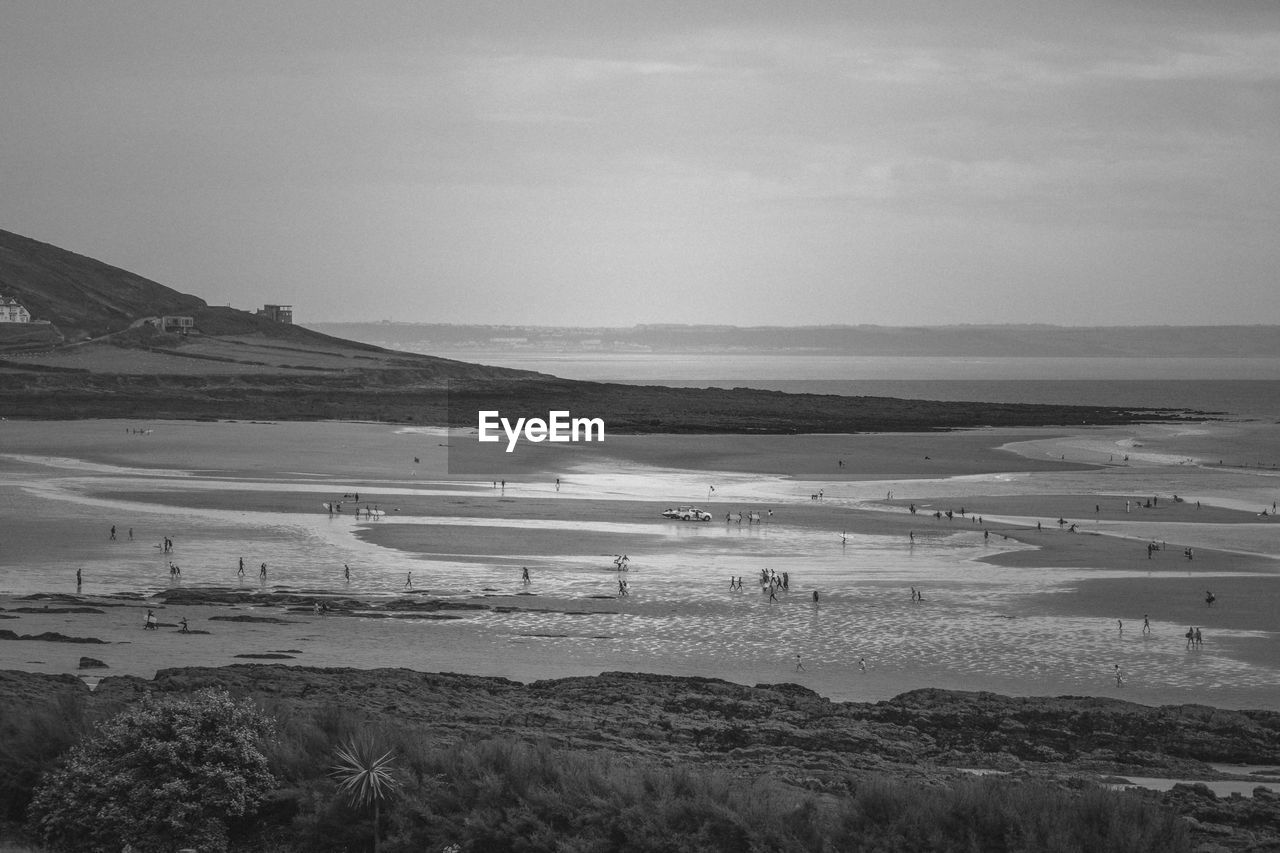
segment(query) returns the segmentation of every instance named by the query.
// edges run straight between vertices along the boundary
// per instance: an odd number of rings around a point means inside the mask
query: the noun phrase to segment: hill
[[[88,339],[123,330],[142,317],[165,315],[190,315],[208,307],[203,299],[181,293],[132,273],[66,250],[0,229],[0,294],[18,298],[36,319],[50,321],[65,342]]]
[[[233,309],[209,306],[204,300],[93,259],[0,230],[0,294],[18,298],[40,323],[0,324],[0,409],[6,416],[57,419],[93,417],[178,418],[356,419],[474,427],[480,409],[520,410],[529,415],[555,408],[584,411],[605,419],[613,432],[841,432],[950,429],[958,427],[1109,424],[1170,417],[1172,413],[1089,406],[993,405],[788,394],[750,389],[678,389],[575,382],[535,373],[398,351],[345,339]],[[156,325],[164,314],[191,317],[195,325],[179,334]]]

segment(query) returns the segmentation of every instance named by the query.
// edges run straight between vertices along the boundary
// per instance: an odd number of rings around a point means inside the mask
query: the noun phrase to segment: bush
[[[36,790],[28,815],[33,831],[54,850],[117,851],[127,843],[141,851],[171,850],[179,844],[217,852],[227,849],[228,821],[251,813],[275,783],[259,744],[271,731],[271,723],[251,705],[234,700],[225,691],[205,689],[186,697],[145,698],[140,704],[104,722],[90,739],[71,749],[64,764],[47,775]]]

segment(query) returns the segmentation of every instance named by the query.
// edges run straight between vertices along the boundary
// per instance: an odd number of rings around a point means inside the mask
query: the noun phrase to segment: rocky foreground
[[[253,697],[276,716],[332,706],[402,725],[429,727],[444,742],[504,737],[546,741],[558,747],[679,764],[692,763],[748,778],[763,774],[813,792],[835,791],[848,774],[876,774],[941,783],[977,768],[1074,786],[1130,776],[1227,779],[1210,764],[1280,765],[1280,712],[1230,711],[1195,705],[1149,707],[1112,699],[1072,697],[1018,699],[989,694],[922,689],[876,704],[835,703],[795,684],[744,686],[714,679],[614,673],[525,684],[498,678],[392,670],[318,669],[273,664],[163,670],[152,681],[131,677],[105,677],[92,693],[78,677],[0,671],[0,715],[60,701],[84,703],[92,716],[109,714],[148,693],[185,693],[207,686],[223,686],[236,695]],[[1252,797],[1217,798],[1203,785],[1179,785],[1166,794],[1149,794],[1188,820],[1200,850],[1280,850],[1280,796],[1258,787]]]

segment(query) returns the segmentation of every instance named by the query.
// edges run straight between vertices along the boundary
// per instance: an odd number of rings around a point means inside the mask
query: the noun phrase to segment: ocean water
[[[1187,409],[1245,418],[1280,419],[1280,358],[1055,358],[893,357],[671,353],[579,353],[553,354],[492,350],[432,353],[448,357],[541,372],[572,379],[686,386],[747,387],[798,393],[881,396],[936,400],[1099,405]]]

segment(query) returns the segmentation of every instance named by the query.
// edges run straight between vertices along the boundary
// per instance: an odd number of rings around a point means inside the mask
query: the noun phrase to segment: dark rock
[[[51,608],[47,606],[41,608],[33,607],[19,607],[13,608],[10,612],[16,613],[39,614],[102,614],[106,612],[99,608],[84,606]]]
[[[42,641],[50,642],[101,644],[108,644],[107,642],[97,638],[90,638],[74,637],[55,632],[46,632],[36,635],[19,635],[12,631],[6,630],[0,630],[0,640]]]
[[[97,659],[83,656],[79,660],[78,669],[105,668],[109,668],[107,664]]]
[[[305,624],[295,620],[283,619],[275,617],[269,617],[246,615],[235,615],[233,616],[215,616],[209,617],[209,621],[220,621],[244,623],[285,624]]]

